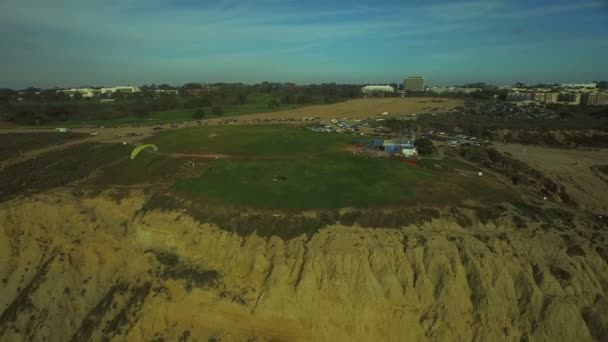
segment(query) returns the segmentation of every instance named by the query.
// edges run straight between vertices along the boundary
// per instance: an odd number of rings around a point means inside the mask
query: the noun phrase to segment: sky
[[[514,0],[437,0],[417,1],[395,0],[376,1],[348,0],[266,0],[246,1],[224,0],[103,0],[0,0],[0,87],[72,87],[88,85],[134,85],[167,83],[177,85],[189,82],[294,82],[300,84],[331,82],[344,83],[378,83],[401,82],[406,75],[423,75],[430,85],[454,85],[479,81],[495,84],[554,82],[586,82],[594,80],[608,80],[608,0]]]

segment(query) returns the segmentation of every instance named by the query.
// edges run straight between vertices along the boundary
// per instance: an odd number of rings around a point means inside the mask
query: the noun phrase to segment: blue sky
[[[228,0],[206,1],[184,0],[103,0],[0,0],[0,87],[104,85],[158,83],[180,84],[187,82],[233,82],[290,81],[302,84],[323,82],[366,83],[400,82],[407,74],[422,74],[433,84],[447,85],[478,81],[502,84],[517,82],[577,82],[608,79],[608,0],[547,1],[505,0],[437,1],[279,0],[240,1]]]

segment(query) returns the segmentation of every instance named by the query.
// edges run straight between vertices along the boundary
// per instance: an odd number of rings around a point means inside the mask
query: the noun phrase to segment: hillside
[[[316,133],[290,126],[234,126],[188,127],[116,138],[132,130],[128,127],[85,139],[47,140],[45,135],[23,132],[24,153],[0,162],[0,305],[0,340],[87,341],[120,340],[181,341],[359,341],[382,340],[435,341],[603,341],[608,335],[608,222],[601,202],[607,154],[603,151],[555,149],[502,144],[494,148],[441,146],[435,154],[421,158],[412,165],[397,159],[357,154],[349,151],[352,135]],[[129,157],[133,144],[157,143],[159,152],[144,151],[132,161]]]

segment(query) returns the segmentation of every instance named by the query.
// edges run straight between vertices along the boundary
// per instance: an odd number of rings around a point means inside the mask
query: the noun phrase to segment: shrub
[[[212,113],[217,116],[220,116],[224,114],[224,111],[222,107],[220,106],[214,106],[212,109]]]
[[[427,155],[432,154],[435,150],[433,143],[430,139],[426,138],[423,138],[416,140],[414,144],[417,149],[418,153],[422,155]]]
[[[205,114],[205,112],[203,108],[199,108],[199,109],[195,111],[192,117],[192,118],[196,120],[200,120],[200,119],[204,118]]]

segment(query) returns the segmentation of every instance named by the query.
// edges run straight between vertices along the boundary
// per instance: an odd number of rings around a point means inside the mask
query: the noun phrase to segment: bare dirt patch
[[[409,116],[413,114],[431,113],[449,110],[459,106],[463,105],[463,101],[459,99],[447,99],[415,98],[380,98],[358,99],[327,105],[322,105],[308,106],[290,110],[275,112],[244,115],[232,117],[236,119],[249,121],[256,120],[291,118],[319,117],[323,120],[329,120],[334,118],[363,119],[373,117],[382,117],[382,113],[387,112],[387,117],[398,117]],[[217,122],[222,119],[207,120],[211,123]]]
[[[499,151],[510,153],[513,157],[526,163],[564,185],[567,191],[583,209],[601,213],[608,214],[608,183],[604,182],[592,168],[597,165],[603,165],[608,164],[608,150],[583,150],[550,148],[535,146],[526,146],[515,144],[503,144],[495,146]]]

